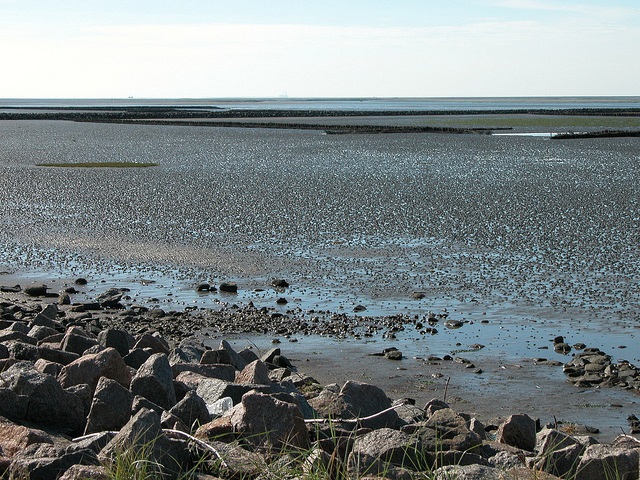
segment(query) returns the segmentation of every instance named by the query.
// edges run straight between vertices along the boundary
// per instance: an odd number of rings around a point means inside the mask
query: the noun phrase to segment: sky
[[[0,0],[0,98],[129,98],[346,97],[447,97],[640,95],[640,0],[153,0]]]

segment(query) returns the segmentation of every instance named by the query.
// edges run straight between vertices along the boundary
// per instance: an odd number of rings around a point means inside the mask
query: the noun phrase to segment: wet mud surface
[[[280,338],[283,350],[305,371],[328,383],[360,376],[393,395],[426,399],[442,395],[449,377],[448,395],[485,417],[524,411],[544,418],[594,424],[611,434],[626,426],[626,416],[636,412],[636,393],[613,389],[578,389],[564,379],[561,368],[533,361],[542,358],[563,362],[569,358],[553,351],[552,338],[562,334],[570,345],[579,342],[602,349],[616,358],[640,363],[637,334],[640,323],[639,239],[640,138],[579,139],[556,142],[544,137],[434,134],[326,135],[318,131],[105,124],[23,120],[0,122],[1,253],[0,286],[40,280],[55,289],[82,275],[91,281],[77,299],[88,298],[114,286],[131,288],[132,301],[171,310],[236,312],[251,303],[269,319],[257,333],[249,321],[244,331],[237,320],[212,320],[210,337],[224,335],[265,348],[273,338]],[[134,161],[159,163],[149,170],[36,168],[38,162]],[[198,282],[236,281],[239,293],[195,292]],[[475,369],[453,362],[432,365],[426,358],[450,354],[470,359]],[[397,347],[405,357],[399,362],[368,355],[389,347]],[[447,329],[444,317],[434,326],[426,322],[431,312],[462,322],[461,328]],[[301,328],[333,322],[341,327],[334,332]],[[269,286],[271,278],[285,278],[291,286],[281,291]]]

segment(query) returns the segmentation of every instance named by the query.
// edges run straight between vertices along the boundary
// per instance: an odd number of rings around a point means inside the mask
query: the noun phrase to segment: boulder
[[[231,346],[226,340],[221,340],[219,348],[224,350],[228,353],[231,365],[237,370],[241,370],[248,364]]]
[[[167,343],[160,336],[152,335],[147,333],[140,336],[134,345],[132,349],[150,349],[154,353],[161,353],[169,356],[170,349]]]
[[[309,439],[305,422],[298,406],[294,404],[278,400],[269,395],[255,391],[243,395],[239,408],[233,410],[230,420],[236,431],[243,433],[247,441],[259,448],[263,448],[270,452],[277,452],[284,448],[291,449],[300,448],[306,450],[309,446]]]
[[[425,471],[430,468],[432,461],[428,455],[423,455],[419,438],[399,431],[387,428],[381,428],[357,437],[353,443],[352,449],[347,462],[349,471],[359,477],[364,474],[371,475],[382,475],[387,471],[390,465],[411,469],[417,471]]]
[[[227,350],[221,349],[216,350],[205,350],[202,354],[199,363],[202,364],[226,364],[231,365],[231,359],[229,354]]]
[[[131,415],[131,407],[133,400],[133,396],[130,391],[114,380],[105,377],[101,377],[98,382],[91,404],[84,433],[86,434],[104,431],[118,430],[124,426],[128,421]]]
[[[198,363],[200,360],[204,352],[206,351],[204,347],[183,342],[177,347],[172,350],[169,355],[169,361],[172,366],[178,363]]]
[[[109,477],[104,466],[75,465],[73,465],[57,480],[109,480]]]
[[[343,418],[352,418],[352,414],[350,413],[349,406],[340,394],[324,388],[317,396],[308,400],[308,402],[319,415],[324,418],[340,419]]]
[[[272,382],[269,376],[269,372],[265,364],[259,360],[255,360],[247,365],[243,370],[236,375],[235,380],[236,383],[245,384],[259,384],[270,385]]]
[[[22,420],[27,416],[28,397],[24,395],[19,395],[8,388],[0,388],[0,415],[16,421]]]
[[[545,428],[536,434],[536,442],[537,460],[535,465],[538,469],[561,477],[564,476],[573,475],[578,464],[579,459],[586,447],[570,436],[557,430],[548,428]]]
[[[241,384],[233,383],[222,380],[211,378],[205,378],[199,380],[196,392],[207,404],[212,404],[224,397],[230,397],[235,405],[239,403],[244,395],[252,390],[256,390],[269,394],[272,390],[270,386],[260,385]],[[182,376],[181,374],[178,378]]]
[[[192,372],[200,375],[204,377],[216,378],[230,382],[234,381],[236,377],[235,369],[230,364],[204,364],[182,363],[177,363],[172,365],[172,371],[175,379],[183,372]]]
[[[64,365],[57,363],[53,362],[40,358],[35,362],[34,366],[39,372],[51,375],[55,378],[57,377]]]
[[[58,333],[56,330],[50,327],[42,325],[33,325],[27,334],[27,335],[40,341],[48,337],[50,337]]]
[[[34,345],[30,343],[25,342],[18,340],[10,340],[3,343],[8,348],[9,356],[17,360],[25,360],[29,361],[34,362],[39,358],[38,348]]]
[[[82,356],[86,350],[98,344],[98,340],[86,334],[81,334],[78,328],[73,328],[66,332],[61,344],[61,350],[77,354],[77,355]]]
[[[116,381],[128,389],[131,382],[131,372],[118,352],[113,348],[107,348],[99,353],[93,354],[85,355],[65,366],[60,373],[59,380],[62,386],[66,388],[74,385],[83,384],[89,384],[94,391],[100,377],[106,377]]]
[[[454,450],[462,452],[477,448],[482,444],[482,440],[479,435],[469,429],[466,419],[451,409],[447,408],[438,410],[432,414],[426,422],[419,423],[414,426],[408,425],[421,437],[425,450],[435,452]]]
[[[110,289],[96,297],[96,300],[99,304],[101,308],[110,309],[121,309],[125,307],[120,303],[124,294],[129,289],[111,288]]]
[[[189,391],[169,412],[177,417],[188,427],[193,428],[194,425],[198,427],[211,421],[211,416],[207,408],[207,405],[203,399],[197,395],[195,391]]]
[[[58,478],[66,471],[74,465],[98,465],[98,460],[94,452],[88,449],[80,449],[73,445],[39,443],[31,445],[20,451],[13,457],[10,468],[10,478],[27,478],[31,480],[49,480]]]
[[[130,349],[135,343],[134,337],[125,330],[111,329],[102,330],[98,335],[98,340],[99,344],[106,348],[111,347],[116,349],[123,358],[129,353]]]
[[[137,369],[146,362],[153,353],[151,349],[145,349],[135,348],[130,351],[123,359],[126,364],[132,368]]]
[[[85,418],[88,414],[90,410],[93,396],[93,391],[91,387],[87,384],[79,384],[70,387],[64,390],[73,394],[79,398],[82,402],[83,406],[83,411]]]
[[[160,416],[154,411],[143,408],[130,419],[127,423],[101,451],[97,457],[107,464],[119,457],[117,461],[135,461],[142,458],[148,461],[149,473],[153,475],[147,478],[164,478],[164,475],[176,476],[181,470],[185,471],[191,468],[187,446],[182,442],[171,440],[164,435],[162,431]]]
[[[636,480],[639,476],[639,453],[637,449],[622,448],[611,445],[598,444],[587,447],[578,465],[576,473],[575,480],[581,480],[604,479],[613,478],[621,480]]]
[[[7,419],[0,417],[0,449],[4,456],[11,457],[18,452],[32,444],[41,443],[46,443],[53,444],[54,442],[51,436],[44,431],[15,424]]]
[[[136,395],[133,400],[131,407],[131,411],[132,415],[136,415],[140,410],[145,409],[151,410],[156,412],[160,417],[165,410],[158,405],[139,395]]]
[[[256,360],[260,360],[258,356],[252,349],[248,348],[244,348],[244,349],[238,352],[238,355],[245,360],[248,364]]]
[[[364,383],[352,381],[347,381],[340,390],[340,394],[347,405],[351,414],[355,417],[367,417],[381,412],[391,407],[392,403],[383,390],[376,386]],[[384,427],[395,428],[400,425],[400,420],[398,415],[393,409],[383,414],[360,422],[363,427],[375,429]]]
[[[30,323],[30,326],[46,326],[54,329],[60,325],[57,321],[58,311],[58,306],[52,303],[52,304],[45,305],[41,312],[38,313]]]
[[[536,446],[536,421],[526,414],[510,415],[505,422],[499,428],[496,437],[498,442],[507,444],[528,451],[534,451]]]
[[[24,288],[23,291],[26,295],[36,297],[47,296],[48,287],[43,284],[33,284],[35,285],[30,285]]]
[[[206,440],[205,442],[215,449],[224,463],[220,468],[220,473],[221,478],[237,479],[251,479],[258,478],[267,471],[267,465],[264,456],[250,451],[237,444],[232,444],[214,440]],[[206,462],[217,466],[219,462],[216,458],[204,457],[210,459]]]
[[[40,344],[37,348],[39,358],[43,359],[63,365],[67,365],[81,357],[78,354],[70,352],[66,352],[54,347],[47,344]]]
[[[84,427],[84,412],[82,402],[77,396],[65,391],[55,378],[50,375],[41,373],[35,369],[34,365],[29,362],[19,362],[0,374],[0,380],[3,386],[11,390],[18,395],[23,395],[28,397],[25,419],[37,425],[48,426],[72,433],[80,433]]]
[[[160,353],[156,353],[151,356],[138,370],[132,380],[130,389],[133,394],[142,396],[155,403],[165,409],[168,410],[175,405],[177,401],[173,384],[173,373],[166,354]]]

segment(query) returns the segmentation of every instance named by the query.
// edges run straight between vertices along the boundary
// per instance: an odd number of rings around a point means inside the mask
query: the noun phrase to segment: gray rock
[[[112,329],[108,329],[101,331],[98,335],[98,343],[104,347],[111,347],[116,349],[123,358],[128,354],[131,348],[135,344],[135,340],[133,336],[124,330]]]
[[[244,359],[247,364],[259,359],[258,355],[251,349],[249,348],[245,348],[239,352],[238,353],[239,356]]]
[[[224,465],[220,469],[220,475],[223,478],[236,479],[258,479],[267,470],[267,465],[264,456],[246,449],[235,443],[232,444],[214,440],[208,440],[205,442],[216,450],[224,461]],[[209,462],[215,463],[215,458]]]
[[[80,334],[78,329],[73,329],[66,333],[61,343],[61,350],[68,352],[75,353],[82,356],[86,350],[98,344],[97,339],[93,338],[86,334]]]
[[[516,454],[505,451],[498,452],[487,460],[488,466],[502,470],[506,470],[517,467],[524,467],[524,457]]]
[[[431,399],[424,407],[425,414],[428,418],[436,411],[441,409],[450,408],[449,404],[441,400],[437,399]]]
[[[532,418],[525,414],[512,415],[499,427],[496,438],[498,442],[506,444],[529,451],[534,451],[536,444],[536,422]]]
[[[340,390],[340,394],[349,408],[349,410],[354,417],[367,417],[381,412],[391,407],[392,403],[383,390],[376,386],[364,383],[351,381],[347,381]],[[383,414],[361,422],[362,426],[373,429],[386,427],[395,428],[400,425],[400,420],[397,414],[393,409]]]
[[[63,366],[64,365],[57,363],[53,362],[40,358],[35,362],[34,366],[38,371],[42,373],[51,375],[56,379]]]
[[[232,398],[234,404],[239,403],[244,395],[252,390],[255,390],[270,394],[272,390],[270,386],[260,385],[238,384],[212,378],[204,378],[199,381],[196,392],[207,404],[213,404],[222,398],[227,397]]]
[[[46,443],[53,444],[54,440],[50,435],[43,431],[16,424],[4,418],[0,417],[0,450],[4,456],[11,457],[18,452],[32,444],[41,443]]]
[[[200,360],[205,350],[205,349],[194,345],[186,344],[175,348],[170,352],[169,357],[169,361],[172,366],[179,363],[198,363]]]
[[[109,477],[104,466],[73,465],[57,480],[109,480]]]
[[[190,464],[187,446],[184,442],[173,441],[167,438],[162,431],[160,416],[156,412],[143,408],[132,417],[129,421],[101,451],[98,458],[107,463],[119,455],[125,450],[141,456],[148,460],[147,466],[156,477],[161,478],[165,475],[174,477],[182,470],[189,470]]]
[[[155,335],[147,334],[143,334],[136,342],[132,349],[150,349],[154,353],[162,353],[168,355],[170,351],[168,344],[160,337]]]
[[[0,415],[12,420],[18,421],[23,420],[26,416],[28,403],[29,401],[28,396],[18,394],[8,388],[0,388]]]
[[[27,335],[34,338],[39,341],[58,333],[55,329],[47,326],[41,325],[35,325],[31,327]]]
[[[216,350],[207,350],[203,352],[199,361],[200,364],[226,364],[231,365],[231,359],[229,354],[227,350],[221,349]]]
[[[31,326],[37,326],[35,325],[46,326],[51,328],[55,328],[59,326],[59,323],[57,322],[57,318],[59,310],[57,305],[52,303],[53,304],[48,304],[43,308],[41,312],[37,314],[31,322]]]
[[[92,388],[86,384],[78,384],[65,389],[65,391],[73,394],[79,398],[82,402],[83,406],[83,411],[85,418],[88,414],[90,410],[92,400],[93,392]]]
[[[230,364],[204,364],[179,363],[172,365],[172,371],[175,379],[181,372],[193,372],[205,377],[216,378],[230,382],[234,382],[236,375],[235,369]]]
[[[47,294],[48,287],[46,285],[42,284],[34,284],[36,285],[31,285],[24,288],[23,291],[26,295],[31,296],[37,297],[46,296]]]
[[[130,351],[123,359],[125,364],[137,370],[142,365],[147,361],[152,354],[151,350],[136,348]]]
[[[145,409],[152,410],[160,416],[165,410],[158,405],[139,395],[136,395],[133,400],[131,407],[131,411],[132,415],[136,415],[140,410]]]
[[[399,431],[387,428],[381,428],[360,436],[356,437],[347,461],[349,473],[355,473],[357,477],[364,475],[382,475],[389,469],[389,465],[420,471],[427,471],[433,462],[432,455],[423,455],[419,438]]]
[[[433,480],[449,480],[453,479],[458,480],[505,480],[513,478],[523,478],[521,477],[511,477],[505,472],[492,467],[479,465],[451,465],[438,468],[433,473]]]
[[[125,307],[120,303],[124,294],[128,289],[111,288],[105,292],[97,296],[96,300],[99,304],[101,308],[116,309],[121,309]]]
[[[222,292],[233,293],[237,293],[238,289],[237,283],[233,282],[222,282],[219,286],[219,290]]]
[[[105,377],[101,377],[96,388],[88,415],[84,435],[91,433],[105,431],[118,430],[124,426],[130,418],[133,399],[131,392],[117,382]]]
[[[219,348],[226,350],[229,355],[231,365],[237,370],[241,370],[248,364],[231,346],[226,340],[221,340]]]
[[[283,448],[294,449],[298,448],[305,449],[309,448],[309,439],[307,429],[302,415],[298,406],[294,404],[278,400],[269,395],[253,391],[243,395],[239,408],[234,409],[230,419],[235,431],[243,433],[247,441],[259,448],[263,448],[270,452],[278,452]]]
[[[268,350],[260,357],[260,360],[264,362],[266,364],[273,364],[273,361],[276,356],[280,356],[281,354],[281,349],[276,347]]]
[[[353,417],[349,406],[340,394],[324,388],[317,396],[308,400],[308,402],[319,415],[324,418],[341,419],[348,419]]]
[[[197,395],[195,391],[189,391],[182,400],[172,407],[169,412],[177,417],[188,427],[192,429],[205,424],[212,420],[207,407],[207,405],[203,399]]]
[[[3,386],[11,390],[18,395],[23,395],[29,398],[24,418],[38,425],[49,426],[73,433],[80,433],[84,427],[84,414],[82,402],[78,397],[65,391],[59,383],[50,375],[38,372],[31,362],[19,362],[0,374],[0,380]]]
[[[166,354],[158,353],[151,356],[138,370],[131,382],[130,390],[135,395],[140,395],[168,410],[175,405],[177,401],[173,384],[173,373]]]
[[[242,384],[256,384],[271,385],[272,381],[269,377],[269,372],[265,364],[259,360],[255,360],[249,364],[240,372],[236,375],[235,382]]]
[[[584,453],[577,468],[575,480],[583,480],[604,479],[613,478],[623,480],[636,480],[639,476],[639,453],[637,449],[622,448],[609,445],[598,444],[587,447]]]
[[[70,352],[66,352],[50,346],[43,344],[37,347],[38,353],[39,358],[43,359],[63,365],[67,365],[81,357],[78,354]]]
[[[82,356],[64,367],[60,373],[59,380],[62,386],[66,388],[78,384],[89,384],[94,391],[100,377],[105,377],[113,379],[128,389],[131,382],[131,372],[118,352],[113,348],[108,348],[98,353]]]
[[[38,349],[35,345],[18,340],[12,340],[10,341],[5,341],[4,344],[7,348],[9,353],[9,356],[18,360],[25,360],[35,362],[39,357]]]
[[[89,465],[98,465],[98,461],[94,452],[88,449],[79,449],[72,445],[52,444],[41,443],[29,446],[19,452],[13,457],[10,468],[10,478],[28,478],[31,480],[51,480],[59,477],[72,466],[78,464]]]
[[[416,433],[421,437],[425,449],[429,451],[443,451],[454,450],[462,452],[477,448],[482,444],[482,440],[479,435],[469,429],[466,419],[451,409],[446,408],[438,410],[432,414],[426,422],[422,422],[418,424]]]

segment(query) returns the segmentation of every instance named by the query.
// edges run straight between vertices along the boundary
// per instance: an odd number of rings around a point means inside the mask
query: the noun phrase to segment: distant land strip
[[[225,109],[218,107],[184,106],[178,107],[149,106],[143,107],[11,107],[0,106],[0,120],[14,120],[23,119],[62,120],[100,122],[124,120],[234,118],[239,119],[246,118],[339,117],[378,116],[441,116],[470,115],[518,115],[599,116],[640,116],[640,108],[587,108],[565,109],[523,109],[501,110],[434,110],[430,111],[420,110],[329,110],[255,109]]]

